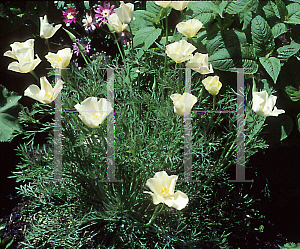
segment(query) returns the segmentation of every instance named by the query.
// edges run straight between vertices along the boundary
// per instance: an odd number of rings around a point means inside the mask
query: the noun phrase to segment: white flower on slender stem
[[[202,22],[197,19],[191,19],[185,22],[181,22],[176,25],[177,30],[184,35],[190,38],[194,37],[197,33],[202,27]]]
[[[167,56],[174,60],[176,63],[180,63],[190,59],[191,57],[192,59],[192,51],[193,53],[196,49],[196,47],[189,43],[185,40],[180,40],[179,42],[175,42],[166,46],[166,50]]]
[[[54,69],[55,68],[66,68],[69,64],[72,56],[72,52],[70,48],[66,48],[58,51],[56,54],[54,53],[49,52],[45,57]]]
[[[182,116],[186,116],[191,113],[191,110],[193,106],[197,101],[197,98],[191,94],[189,93],[183,93],[183,95],[179,94],[173,94],[169,97],[173,100],[174,108],[174,113],[175,113]]]
[[[208,59],[208,54],[195,53],[195,54],[186,64],[186,66],[192,69],[197,72],[201,73],[202,74],[207,74],[212,73],[214,72],[211,63],[209,68]]]
[[[111,32],[121,33],[123,31],[127,28],[128,24],[125,24],[121,22],[117,14],[115,13],[114,13],[107,17],[107,18],[109,22],[108,24],[107,24]]]
[[[60,92],[63,87],[63,82],[59,79],[56,83],[56,84],[53,88],[49,82],[46,77],[41,77],[40,80],[41,89],[36,85],[31,85],[25,90],[24,95],[34,99],[42,103],[49,103],[53,102]]]
[[[175,209],[180,210],[184,208],[187,204],[189,200],[187,195],[180,191],[176,191],[174,194],[175,187],[178,177],[177,175],[173,175],[169,176],[168,175],[165,171],[160,171],[162,172],[156,172],[153,178],[148,179],[146,184],[150,189],[153,192],[144,191],[144,193],[147,193],[153,196],[153,203],[156,205],[160,203],[165,203],[167,206],[177,208]]]
[[[285,111],[277,108],[275,105],[276,103],[277,97],[272,95],[269,97],[268,98],[268,94],[266,90],[265,90],[261,92],[252,92],[253,96],[253,100],[252,109],[255,113],[261,116],[267,117],[270,116],[277,116],[280,114],[285,113]]]
[[[172,1],[170,5],[170,7],[175,8],[173,9],[181,11],[186,8],[190,1]]]
[[[10,63],[8,67],[8,70],[10,70],[21,73],[27,73],[33,71],[37,65],[41,62],[40,58],[36,54],[37,59],[34,59],[34,39],[28,39],[27,41],[23,42],[15,42],[9,46],[13,49],[10,51],[6,51],[3,55],[17,60],[19,61],[15,61]]]
[[[222,84],[219,80],[219,77],[217,76],[209,76],[203,80],[202,81],[203,84],[206,90],[212,95],[217,95],[219,92],[222,86]]]
[[[43,17],[40,17],[40,37],[46,39],[48,39],[52,37],[62,25],[63,24],[58,24],[53,27],[53,25],[48,23],[47,15],[45,15],[43,19]]]
[[[130,24],[135,18],[133,17],[134,9],[134,4],[130,3],[126,3],[125,5],[123,1],[120,1],[120,7],[115,9],[115,12],[118,16],[121,22],[125,24]]]
[[[172,1],[155,1],[155,5],[156,4],[164,8],[166,8],[170,5]]]
[[[97,128],[105,119],[113,109],[111,103],[104,98],[102,98],[98,101],[97,102],[97,97],[90,97],[86,99],[80,104],[76,104],[75,107],[80,114],[79,117],[83,122],[86,125],[92,128]]]

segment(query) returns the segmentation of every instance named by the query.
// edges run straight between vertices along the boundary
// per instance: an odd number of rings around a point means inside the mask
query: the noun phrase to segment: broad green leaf
[[[229,2],[227,1],[221,1],[223,2],[219,3],[219,5],[215,5],[214,10],[214,11],[218,13],[221,18],[223,18],[223,13],[225,9]]]
[[[209,33],[208,37],[207,38],[206,46],[207,50],[210,55],[215,53],[217,51],[224,48],[234,47],[238,48],[247,42],[247,39],[245,33],[232,29],[231,30],[225,31],[222,34],[220,30],[215,36],[215,33]]]
[[[278,58],[272,57],[267,58],[263,57],[260,57],[259,59],[261,63],[267,72],[271,77],[273,79],[274,83],[276,83],[278,76],[280,72],[281,68],[280,60]]]
[[[259,0],[236,0],[229,3],[226,8],[226,13],[231,14],[239,14],[240,19],[241,21],[244,20],[244,15],[247,15],[248,12],[250,11],[250,12],[257,7],[258,1]],[[245,18],[248,19],[248,17]]]
[[[276,17],[280,19],[280,14],[277,6],[274,2],[270,1],[264,6],[263,5],[263,9],[267,20],[272,18]]]
[[[298,129],[300,133],[300,112],[297,116],[298,124]]]
[[[251,30],[253,43],[254,47],[256,50],[257,55],[264,56],[273,50],[275,47],[274,37],[273,36],[272,31],[268,24],[264,18],[260,16],[257,16],[252,20],[251,25]]]
[[[231,47],[228,49],[224,48],[215,52],[215,53],[210,56],[209,57],[209,62],[212,64],[213,68],[225,71],[236,72],[237,72],[236,68],[245,68],[245,74],[253,74],[257,72],[258,66],[256,61],[257,59],[253,51],[253,47],[249,45],[245,45],[240,48],[242,49]]]
[[[286,16],[288,15],[288,11],[283,1],[281,0],[275,0],[276,4],[280,17],[281,21],[285,21]]]
[[[284,22],[288,23],[295,24],[300,24],[300,4],[298,3],[292,3],[287,6],[288,13],[287,18],[288,19]]]
[[[288,31],[288,27],[287,29],[286,24],[282,23],[277,23],[276,25],[272,27],[272,33],[274,38],[276,38],[282,34],[286,33]]]
[[[265,139],[267,143],[271,146],[278,144],[281,141],[287,138],[290,134],[293,129],[293,121],[291,117],[290,117],[286,114],[281,114],[276,117],[267,117],[265,123],[268,125],[263,128],[263,129],[261,133],[263,138],[264,139]],[[282,108],[277,108],[280,109]]]
[[[295,87],[291,86],[286,86],[285,89],[285,91],[291,100],[295,102],[300,100],[300,89],[298,92],[297,89]]]
[[[135,10],[134,13],[135,20],[130,24],[132,31],[133,35],[134,35],[140,30],[143,28],[148,27],[153,27],[153,26],[155,15],[151,13],[144,10]]]
[[[158,24],[161,19],[163,19],[171,13],[172,9],[171,7],[163,8],[155,3],[154,1],[147,1],[146,4],[146,11],[154,15],[154,23]]]
[[[0,142],[10,141],[13,137],[12,134],[14,130],[20,131],[20,127],[18,121],[18,113],[20,110],[20,106],[18,102],[18,100],[22,97],[15,94],[17,93],[12,92],[8,92],[6,88],[4,86],[0,85]]]
[[[211,1],[191,1],[187,7],[187,9],[192,11],[192,15],[188,15],[187,13],[186,17],[187,19],[191,19],[191,18],[200,20],[203,24],[209,23],[209,22],[213,21],[216,17],[217,13],[215,10],[216,5]]]
[[[277,49],[277,54],[278,52],[277,58],[281,60],[279,61],[286,61],[292,56],[298,52],[300,48],[300,44],[299,44],[292,40],[291,44],[287,45],[285,45]]]
[[[155,41],[159,36],[160,35],[162,30],[161,29],[157,29],[153,27],[147,27],[142,29],[137,32],[133,39],[133,46],[135,47],[140,44],[144,44],[143,45],[142,49],[140,49],[137,55],[139,59],[143,54],[145,49],[146,51]]]

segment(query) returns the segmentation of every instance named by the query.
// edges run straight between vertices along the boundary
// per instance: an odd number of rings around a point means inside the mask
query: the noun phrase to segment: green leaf
[[[280,114],[280,115],[273,117],[267,117],[266,121],[264,122],[268,125],[263,128],[261,135],[262,133],[262,138],[271,146],[278,144],[281,141],[287,138],[290,134],[293,129],[293,121],[291,117],[290,117],[286,114]]]
[[[141,50],[139,51],[137,55],[139,59],[143,54],[145,49],[146,51],[155,41],[159,36],[160,35],[162,30],[161,29],[157,29],[153,27],[147,27],[142,29],[137,32],[133,39],[133,46],[135,47],[140,44],[143,44],[143,46]]]
[[[208,34],[206,45],[206,48],[208,52],[209,55],[213,54],[217,51],[224,48],[234,47],[238,48],[240,47],[247,42],[247,39],[245,33],[238,31],[234,29],[230,29],[232,30],[224,31],[225,32],[218,31],[216,35],[214,32]]]
[[[264,18],[260,16],[257,16],[252,20],[251,25],[251,30],[253,43],[255,50],[256,48],[257,55],[264,56],[273,50],[275,47],[274,37],[273,36],[272,31],[268,24]]]
[[[219,5],[215,5],[214,10],[214,11],[218,13],[221,18],[223,18],[223,13],[226,7],[229,3],[228,1],[221,1],[223,2],[219,3]]]
[[[90,8],[89,1],[84,1],[84,5],[86,9],[89,9]]]
[[[186,19],[191,19],[191,18],[200,20],[204,25],[208,23],[213,21],[216,17],[217,13],[215,7],[216,9],[216,5],[211,1],[191,1],[187,7],[187,8],[190,12],[187,11],[186,13],[188,13],[192,12],[192,14],[191,15],[187,14],[186,17]],[[218,9],[217,11],[219,12],[220,10]]]
[[[287,18],[286,23],[296,24],[300,24],[300,4],[298,3],[292,3],[288,5],[287,8],[288,13]]]
[[[167,15],[168,17],[172,10],[172,8],[171,7],[163,8],[155,3],[154,1],[147,1],[146,4],[146,11],[155,17],[153,19],[152,21],[156,24],[158,24],[160,20],[164,19]]]
[[[272,57],[267,58],[263,57],[260,57],[259,59],[261,63],[267,72],[271,77],[273,79],[274,83],[276,83],[278,76],[280,72],[281,68],[280,60],[278,58]]]
[[[288,11],[283,1],[281,0],[275,0],[276,4],[276,6],[277,6],[281,21],[285,21],[287,14],[288,16]]]
[[[232,47],[228,49],[224,48],[215,52],[215,53],[210,56],[209,57],[209,62],[212,64],[213,68],[225,71],[236,72],[237,72],[236,68],[245,68],[245,74],[252,74],[257,72],[258,66],[256,61],[257,59],[253,51],[253,47],[250,45],[245,45],[241,47],[241,49],[233,47]]]
[[[277,54],[278,52],[277,58],[281,60],[279,61],[287,61],[290,57],[294,55],[298,52],[300,48],[300,44],[299,44],[292,40],[291,44],[287,45],[285,45],[277,49]]]
[[[286,86],[285,89],[285,91],[291,100],[295,102],[300,100],[300,91],[296,91],[298,90],[294,87],[292,86]]]
[[[288,27],[287,29],[286,24],[282,23],[277,23],[276,25],[272,27],[272,33],[274,38],[276,38],[280,35],[286,33],[288,31]]]
[[[140,30],[143,28],[148,27],[153,27],[155,16],[153,13],[143,10],[135,10],[134,13],[135,21],[130,24],[132,31],[133,35],[134,35]]]
[[[13,134],[14,130],[20,131],[20,127],[18,121],[18,113],[20,110],[20,106],[18,102],[18,100],[22,97],[15,94],[17,93],[12,92],[8,92],[6,88],[4,86],[0,85],[0,142],[4,142],[9,141],[13,138]]]

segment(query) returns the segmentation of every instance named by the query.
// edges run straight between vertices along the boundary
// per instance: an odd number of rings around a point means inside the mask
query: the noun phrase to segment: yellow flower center
[[[45,96],[43,98],[47,97],[51,97],[51,94],[45,93]]]
[[[203,66],[203,63],[201,61],[200,65]]]
[[[75,17],[70,13],[68,13],[67,18],[69,19],[73,19]]]
[[[93,117],[96,118],[100,118],[100,115],[94,114],[93,113]]]
[[[169,194],[169,189],[165,187],[165,189],[164,187],[161,191],[161,196],[164,197],[168,196],[170,193]]]
[[[62,62],[62,59],[60,58],[59,57],[58,62]]]
[[[108,10],[103,10],[102,13],[103,17],[109,16],[110,11]]]

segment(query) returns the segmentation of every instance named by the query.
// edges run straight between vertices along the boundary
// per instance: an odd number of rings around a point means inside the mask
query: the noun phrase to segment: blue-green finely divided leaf
[[[261,57],[259,58],[260,62],[263,66],[267,72],[271,77],[273,79],[274,83],[276,83],[278,76],[280,72],[281,68],[280,60],[278,58],[272,57],[267,58],[263,57]]]
[[[288,23],[295,24],[300,24],[300,4],[298,3],[292,3],[287,6],[288,13],[287,18],[288,19],[284,22]]]
[[[261,16],[257,16],[252,20],[251,25],[251,29],[253,44],[257,54],[258,55],[262,57],[272,51],[275,47],[274,37],[273,36],[272,31],[266,20],[262,17]]]
[[[20,131],[20,127],[18,121],[18,113],[20,110],[20,106],[18,102],[18,100],[22,97],[15,94],[17,93],[12,92],[8,92],[6,88],[4,86],[0,85],[0,142],[4,142],[9,141],[13,138],[12,134],[14,130]]]
[[[287,61],[290,57],[294,55],[298,52],[300,48],[300,44],[299,44],[292,40],[291,44],[287,45],[285,45],[277,49],[277,54],[278,52],[277,58],[281,61]]]
[[[286,25],[287,24],[282,23],[278,23],[272,27],[272,33],[274,38],[276,38],[280,35],[285,33],[289,30],[288,29]]]

